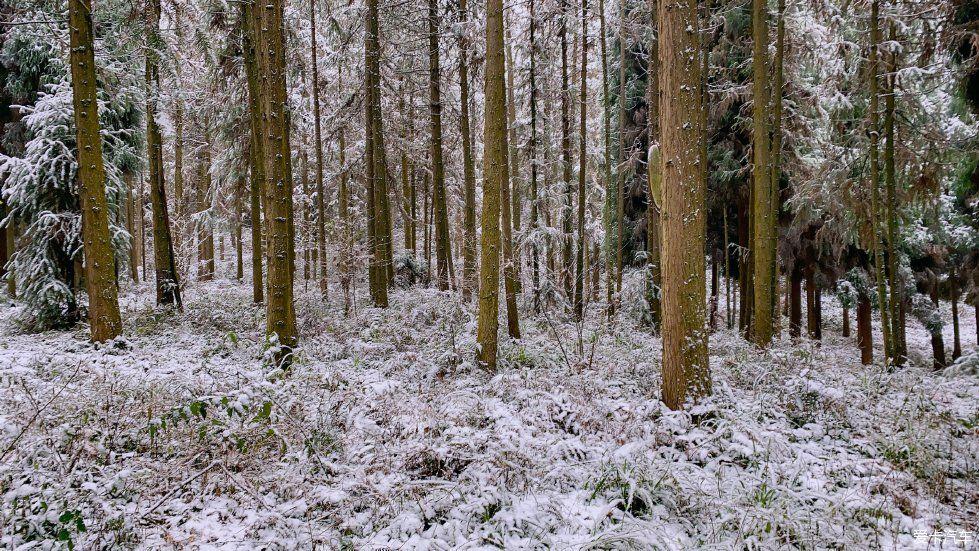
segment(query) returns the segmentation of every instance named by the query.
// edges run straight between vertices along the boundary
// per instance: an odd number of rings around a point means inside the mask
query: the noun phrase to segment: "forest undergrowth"
[[[314,285],[297,284],[297,315],[302,344],[289,372],[271,369],[274,345],[264,341],[264,308],[251,304],[249,286],[223,279],[186,288],[184,313],[155,310],[150,288],[130,287],[120,294],[126,337],[103,345],[90,344],[86,327],[28,335],[17,330],[9,300],[0,310],[0,464],[0,544],[8,548],[180,548],[471,549],[910,548],[930,545],[915,533],[979,529],[979,354],[969,345],[960,363],[940,373],[912,352],[912,366],[895,370],[862,365],[854,340],[840,337],[841,309],[826,297],[824,342],[791,342],[783,332],[778,345],[763,353],[723,326],[710,336],[714,397],[688,411],[669,411],[659,401],[661,341],[629,314],[608,325],[602,304],[591,305],[585,323],[576,325],[558,311],[525,319],[523,340],[501,342],[500,369],[494,375],[475,367],[475,309],[452,294],[419,287],[395,292],[387,311],[363,306],[346,318],[336,299],[324,306]],[[929,351],[928,333],[909,326],[910,350]],[[963,335],[976,334],[971,316],[964,316]],[[638,271],[627,282],[627,291],[638,289]]]

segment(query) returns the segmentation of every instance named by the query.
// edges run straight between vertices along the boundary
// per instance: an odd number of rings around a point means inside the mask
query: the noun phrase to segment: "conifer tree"
[[[113,254],[108,218],[108,209],[105,191],[106,174],[103,160],[96,89],[96,74],[91,0],[71,0],[69,4],[70,54],[74,110],[78,152],[78,167],[79,195],[82,214],[82,236],[85,270],[85,280],[89,297],[89,316],[92,341],[100,342],[114,338],[123,332],[118,302],[118,291],[115,280]]]

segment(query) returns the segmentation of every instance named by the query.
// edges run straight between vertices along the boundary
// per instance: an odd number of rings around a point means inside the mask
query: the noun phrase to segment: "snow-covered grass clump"
[[[321,304],[315,284],[297,284],[302,347],[290,372],[273,371],[264,360],[263,309],[250,303],[250,285],[220,280],[187,288],[184,314],[155,312],[148,286],[130,289],[122,295],[127,338],[101,347],[88,344],[85,330],[19,335],[10,321],[18,308],[2,308],[0,349],[0,536],[3,547],[73,545],[77,548],[474,549],[902,548],[927,545],[914,531],[977,530],[979,491],[979,384],[974,369],[939,373],[917,365],[894,371],[860,365],[856,344],[839,336],[840,312],[826,296],[824,343],[779,341],[770,353],[759,352],[727,328],[711,334],[714,397],[688,412],[671,412],[660,404],[660,340],[627,316],[608,326],[601,305],[594,305],[584,326],[571,325],[560,313],[522,319],[523,340],[502,343],[500,372],[485,373],[474,366],[474,309],[452,294],[417,288],[395,291],[388,310],[362,308],[345,318],[335,289],[329,305]],[[931,349],[926,331],[911,327],[910,345],[924,354]],[[963,335],[975,334],[972,320],[963,319]]]

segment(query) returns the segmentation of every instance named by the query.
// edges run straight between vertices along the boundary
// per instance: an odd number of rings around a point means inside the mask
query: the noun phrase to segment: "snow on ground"
[[[77,548],[278,549],[683,549],[972,548],[951,538],[915,538],[915,530],[956,535],[979,528],[979,378],[974,374],[945,375],[931,371],[928,335],[911,322],[909,340],[923,365],[892,371],[860,365],[855,341],[840,337],[841,314],[832,297],[824,297],[826,324],[822,346],[783,339],[768,353],[758,352],[731,331],[721,329],[710,338],[715,397],[692,412],[670,412],[660,405],[660,341],[628,316],[610,328],[595,304],[583,328],[556,316],[523,319],[524,340],[502,342],[502,369],[492,375],[473,366],[475,312],[451,295],[423,288],[394,292],[389,310],[363,308],[344,318],[336,289],[325,307],[311,285],[297,284],[302,348],[289,373],[274,372],[263,359],[263,309],[250,303],[250,284],[222,280],[187,286],[184,314],[154,311],[151,287],[145,285],[123,291],[126,339],[101,347],[88,343],[86,328],[33,335],[18,333],[11,320],[17,308],[0,307],[0,544],[9,548],[44,548],[71,543]],[[975,349],[975,321],[967,309],[961,329],[966,350]]]

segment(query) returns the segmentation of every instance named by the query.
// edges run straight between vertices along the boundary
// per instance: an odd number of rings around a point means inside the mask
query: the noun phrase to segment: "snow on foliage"
[[[692,412],[669,412],[658,400],[660,341],[628,316],[611,329],[596,306],[581,329],[555,315],[528,319],[523,340],[502,343],[500,372],[489,374],[474,367],[474,311],[451,294],[416,287],[394,293],[388,311],[364,308],[345,319],[338,304],[323,308],[315,287],[296,302],[304,342],[291,372],[273,371],[263,359],[262,309],[251,304],[247,286],[220,280],[188,289],[186,314],[155,312],[146,285],[123,294],[129,340],[93,347],[82,331],[4,336],[0,375],[13,383],[0,388],[0,475],[4,547],[68,539],[78,548],[187,545],[214,548],[448,549],[453,548],[746,548],[912,547],[914,530],[974,527],[979,497],[976,469],[979,380],[971,373],[939,373],[913,366],[891,372],[879,366],[862,367],[854,341],[828,334],[822,346],[785,340],[761,355],[732,331],[711,336],[716,395]],[[927,351],[928,333],[909,326],[909,347]],[[823,312],[829,327],[840,323],[840,308],[828,300]],[[0,312],[0,326],[7,328],[16,308]]]

